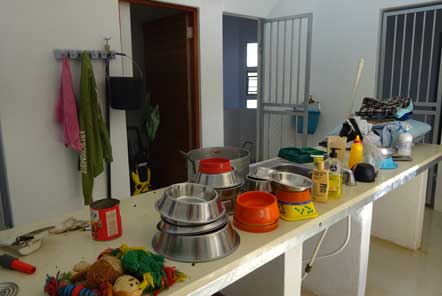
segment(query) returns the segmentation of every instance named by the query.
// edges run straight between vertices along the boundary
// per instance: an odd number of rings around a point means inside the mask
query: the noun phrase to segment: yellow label
[[[330,174],[329,179],[329,192],[333,192],[340,191],[341,186],[340,185],[341,177],[338,175],[334,174]]]
[[[312,187],[312,195],[315,200],[321,202],[325,202],[327,201],[328,189],[328,180],[329,176],[327,171],[314,171],[312,175],[313,186]]]

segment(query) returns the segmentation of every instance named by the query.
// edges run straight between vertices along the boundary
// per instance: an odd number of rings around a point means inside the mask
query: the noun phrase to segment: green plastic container
[[[278,157],[280,157],[295,163],[306,163],[313,162],[311,155],[325,155],[326,153],[327,152],[323,151],[310,147],[296,148],[298,147],[285,147],[287,148],[282,148],[279,150]]]

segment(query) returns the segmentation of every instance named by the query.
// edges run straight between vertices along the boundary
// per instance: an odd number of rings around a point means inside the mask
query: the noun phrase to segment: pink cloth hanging
[[[62,125],[64,129],[64,142],[66,147],[70,147],[74,150],[80,152],[82,148],[80,140],[80,133],[76,101],[73,89],[71,71],[68,59],[64,58],[62,63],[62,69],[60,83],[59,96],[56,104],[55,113],[56,121]]]

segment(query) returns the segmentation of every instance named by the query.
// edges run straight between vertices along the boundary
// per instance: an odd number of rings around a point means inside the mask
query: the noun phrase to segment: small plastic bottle
[[[342,174],[341,163],[337,157],[337,153],[336,150],[341,150],[338,148],[331,148],[330,158],[326,160],[325,164],[325,168],[329,171],[329,180],[328,197],[337,199],[341,197],[342,191]]]
[[[322,202],[324,203],[328,201],[328,196],[329,176],[329,172],[325,168],[323,156],[315,156],[312,156],[314,159],[315,168],[312,173],[312,198],[317,202]]]
[[[349,169],[352,169],[355,165],[360,163],[363,162],[363,146],[359,136],[357,135],[355,139],[353,144],[351,146],[349,159],[348,166]]]
[[[402,156],[411,156],[411,151],[413,143],[413,136],[409,133],[409,129],[408,125],[404,127],[405,131],[401,134],[399,135],[398,144],[398,154]]]

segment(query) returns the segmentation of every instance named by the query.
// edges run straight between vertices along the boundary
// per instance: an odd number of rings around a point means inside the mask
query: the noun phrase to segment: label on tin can
[[[99,240],[101,241],[114,239],[120,237],[122,233],[122,228],[120,212],[119,207],[119,201],[115,199],[105,199],[94,202],[91,205],[90,213],[91,221],[92,236],[94,240]]]

